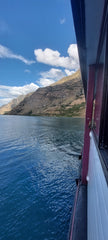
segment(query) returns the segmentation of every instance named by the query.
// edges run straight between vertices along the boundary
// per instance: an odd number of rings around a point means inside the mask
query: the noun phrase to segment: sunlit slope
[[[62,84],[69,81],[73,81],[73,83],[79,81],[77,80],[82,78],[81,77],[80,70],[76,71],[78,72],[73,73],[73,74],[63,78],[56,82],[51,85],[52,86],[53,86],[57,85]]]

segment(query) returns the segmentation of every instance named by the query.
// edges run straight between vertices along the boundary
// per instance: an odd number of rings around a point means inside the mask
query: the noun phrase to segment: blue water
[[[81,151],[83,143],[83,134],[84,120],[82,119],[69,118],[43,117],[7,116],[0,116],[0,223],[0,240],[66,240],[68,233],[71,214],[76,187],[75,180],[79,174],[80,163],[78,157]]]

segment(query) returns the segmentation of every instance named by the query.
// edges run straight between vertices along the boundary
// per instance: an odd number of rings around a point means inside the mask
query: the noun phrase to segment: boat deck
[[[87,240],[87,186],[85,185],[80,185],[79,187],[77,199],[76,203],[75,212],[74,220],[73,225],[73,230],[71,226],[70,236],[69,240]]]

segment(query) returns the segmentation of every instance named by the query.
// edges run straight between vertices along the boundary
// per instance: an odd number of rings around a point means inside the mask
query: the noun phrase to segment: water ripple
[[[83,132],[84,120],[82,119],[39,117],[31,117],[9,116],[0,116],[0,124],[1,128],[0,139],[0,185],[1,189],[0,208],[0,218],[2,222],[0,226],[1,240],[47,240],[63,240],[67,239],[69,224],[74,198],[75,191],[76,187],[75,180],[78,177],[80,165],[78,158],[82,148],[83,142]]]

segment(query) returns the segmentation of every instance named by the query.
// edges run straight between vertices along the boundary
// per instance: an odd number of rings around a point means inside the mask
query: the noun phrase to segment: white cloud
[[[39,84],[41,87],[45,87],[50,85],[54,83],[55,81],[53,79],[41,78],[40,77]]]
[[[1,98],[0,101],[0,106],[7,104],[13,99],[11,98]]]
[[[69,55],[69,57],[73,57],[71,58],[78,60],[78,53],[77,44],[71,44],[68,49],[67,52]]]
[[[75,71],[71,71],[67,69],[64,70],[67,76],[72,75],[74,72],[75,74]]]
[[[42,72],[39,74],[44,78],[51,78],[55,80],[58,80],[64,77],[65,75],[61,69],[52,68],[48,71]]]
[[[32,72],[28,69],[25,69],[24,72],[26,73],[30,73]]]
[[[65,20],[67,19],[63,18],[61,19],[60,20],[60,24],[63,24],[67,21]]]
[[[20,55],[14,54],[11,50],[6,47],[2,45],[0,45],[0,58],[5,58],[16,59],[21,61],[28,65],[30,65],[34,63],[35,63],[35,61],[29,60],[28,60],[22,56]]]
[[[38,89],[38,85],[34,84],[35,83],[31,83],[26,85],[25,85],[21,87],[12,86],[12,87],[10,86],[0,85],[0,105],[3,105],[7,103],[14,98],[17,98],[18,96],[28,94],[29,92],[33,92],[37,90]]]
[[[38,82],[41,87],[45,87],[50,85],[58,80],[59,80],[65,76],[67,75],[60,69],[52,68],[48,71],[42,72],[40,74],[41,77],[39,81]]]
[[[36,55],[36,60],[39,62],[53,66],[66,68],[67,69],[75,70],[76,71],[79,67],[79,62],[77,46],[76,44],[71,44],[68,49],[67,51],[68,55],[67,57],[61,56],[60,57],[60,53],[57,50],[55,51],[51,49],[47,48],[45,50],[39,49],[35,49],[34,51],[35,57]]]

